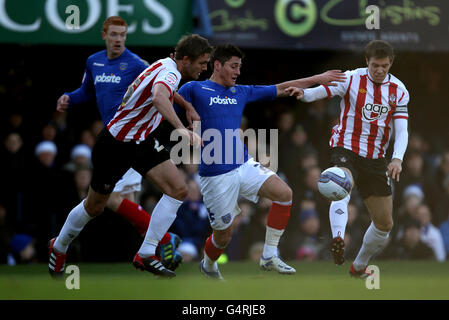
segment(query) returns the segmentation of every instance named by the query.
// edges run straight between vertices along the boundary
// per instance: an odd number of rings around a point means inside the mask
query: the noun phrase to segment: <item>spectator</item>
[[[296,240],[296,249],[295,258],[299,260],[304,260],[311,261],[325,259],[329,258],[328,247],[329,242],[319,236],[320,222],[317,211],[313,209],[303,209],[299,214],[299,227],[301,232]]]
[[[13,256],[15,263],[24,264],[28,263],[35,262],[36,254],[36,250],[34,246],[34,242],[33,238],[29,235],[25,234],[15,234],[12,238],[10,244],[11,252]]]
[[[426,244],[433,250],[435,257],[437,261],[442,262],[446,259],[446,253],[442,236],[439,229],[434,226],[431,222],[431,212],[429,207],[425,204],[420,204],[415,211],[415,218],[420,222],[421,228],[421,240]]]
[[[380,259],[413,260],[419,260],[424,259],[429,260],[436,259],[432,249],[421,240],[420,222],[412,218],[408,218],[404,223],[403,228],[404,226],[403,232],[397,241],[391,241],[382,253],[377,257]]]
[[[75,172],[75,170],[79,167],[83,167],[92,168],[91,159],[91,148],[87,145],[83,144],[79,144],[75,146],[74,146],[71,151],[71,158],[70,162],[66,163],[63,168],[63,169],[68,171],[71,172]]]
[[[443,240],[444,245],[446,253],[446,257],[449,253],[449,213],[448,211],[448,216],[446,220],[440,225],[439,229],[441,233]]]

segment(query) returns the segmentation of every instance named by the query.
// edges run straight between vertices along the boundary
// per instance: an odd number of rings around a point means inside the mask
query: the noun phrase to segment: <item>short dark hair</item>
[[[199,57],[204,54],[211,53],[213,49],[211,45],[209,44],[208,40],[196,34],[191,34],[182,37],[178,42],[175,48],[175,59],[180,60],[186,56],[192,61],[196,60]]]
[[[373,40],[366,45],[365,50],[365,56],[368,60],[372,57],[377,58],[382,58],[389,57],[392,62],[394,58],[394,50],[392,46],[392,45],[385,41],[381,40]]]
[[[234,56],[239,57],[237,58],[243,59],[244,57],[244,53],[236,46],[232,44],[225,44],[223,45],[218,45],[215,47],[210,60],[211,69],[213,70],[214,62],[218,60],[222,65],[227,61],[231,59]]]

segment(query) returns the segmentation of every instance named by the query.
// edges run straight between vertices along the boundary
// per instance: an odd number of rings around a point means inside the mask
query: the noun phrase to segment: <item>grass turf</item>
[[[449,263],[398,261],[372,261],[380,270],[380,289],[367,290],[364,280],[351,278],[348,273],[349,264],[337,267],[330,262],[291,262],[298,272],[294,275],[281,275],[274,272],[265,272],[258,270],[257,262],[230,262],[219,267],[226,282],[219,282],[204,278],[199,272],[198,263],[184,263],[177,271],[177,277],[170,279],[158,278],[149,273],[135,270],[131,264],[92,264],[82,263],[78,264],[80,272],[80,290],[67,290],[64,279],[56,280],[50,278],[45,264],[10,266],[0,265],[0,300],[31,299],[57,300],[61,299],[106,300],[112,299],[125,300],[129,299],[138,300],[146,299],[155,300],[271,300],[374,299],[397,299],[401,300],[420,299],[449,299]]]

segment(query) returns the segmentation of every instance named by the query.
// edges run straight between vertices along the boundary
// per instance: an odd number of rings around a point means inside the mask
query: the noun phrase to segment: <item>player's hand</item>
[[[181,129],[178,129],[182,135],[188,137],[191,145],[195,148],[199,148],[200,146],[204,146],[204,144],[200,136],[194,132],[185,128]]]
[[[58,99],[57,104],[57,111],[62,112],[66,111],[68,107],[70,98],[68,95],[64,94]]]
[[[402,161],[399,159],[395,158],[394,157],[388,166],[388,172],[387,170],[388,176],[391,176],[391,178],[396,180],[398,183],[400,178],[400,174],[402,171]]]
[[[340,70],[330,70],[315,76],[316,78],[316,82],[319,84],[327,86],[337,86],[338,84],[333,82],[345,82],[346,80],[346,75]]]
[[[196,111],[191,103],[188,103],[189,107],[187,108],[186,109],[186,118],[188,122],[188,129],[194,130],[195,129],[194,125],[198,122],[202,120],[201,119],[199,115]]]
[[[285,89],[285,93],[286,91],[289,95],[290,96],[295,96],[298,100],[302,98],[304,95],[304,90],[301,88],[293,87],[289,87]]]

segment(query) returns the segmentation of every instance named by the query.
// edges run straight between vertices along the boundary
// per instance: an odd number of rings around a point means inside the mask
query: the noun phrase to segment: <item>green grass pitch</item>
[[[199,272],[198,263],[184,263],[177,271],[177,276],[171,280],[158,278],[149,273],[135,270],[131,263],[107,264],[93,264],[81,263],[77,265],[80,271],[80,289],[67,290],[65,279],[55,280],[50,278],[45,264],[10,266],[0,265],[0,300],[30,299],[59,300],[61,299],[106,300],[112,299],[129,300],[272,300],[373,299],[426,300],[449,299],[449,263],[397,261],[374,261],[370,264],[378,265],[380,272],[379,289],[366,289],[365,280],[351,278],[348,273],[349,263],[338,267],[329,262],[291,262],[298,272],[294,275],[281,275],[274,272],[259,271],[257,262],[230,262],[219,267],[226,281],[219,282],[204,278]]]

